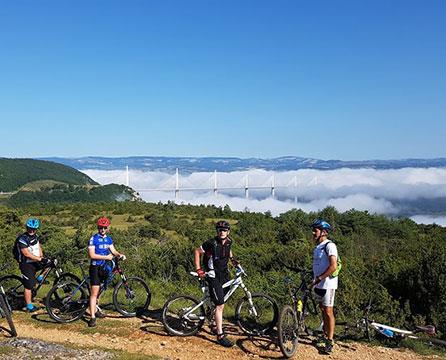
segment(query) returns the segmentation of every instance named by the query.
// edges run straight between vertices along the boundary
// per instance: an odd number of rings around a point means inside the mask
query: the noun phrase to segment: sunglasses
[[[230,229],[220,228],[216,230],[219,232],[226,232]]]
[[[101,227],[101,226],[97,228],[100,230],[106,230],[109,228],[107,227]]]

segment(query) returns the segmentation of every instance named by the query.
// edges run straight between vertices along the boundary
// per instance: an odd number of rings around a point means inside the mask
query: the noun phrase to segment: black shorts
[[[27,263],[23,262],[25,263],[20,263],[19,266],[21,272],[24,285],[25,289],[29,290],[33,289],[37,282],[36,277],[36,272],[44,268],[43,264],[40,262],[35,262]]]
[[[104,269],[101,265],[90,265],[89,271],[90,281],[90,285],[94,286],[98,286],[106,280],[108,276],[107,272]]]
[[[223,289],[222,285],[228,281],[229,281],[229,274],[226,274],[222,276],[218,276],[215,278],[207,278],[207,282],[209,287],[209,291],[212,302],[216,305],[221,305],[225,303],[224,298],[227,292],[229,291],[230,287]]]

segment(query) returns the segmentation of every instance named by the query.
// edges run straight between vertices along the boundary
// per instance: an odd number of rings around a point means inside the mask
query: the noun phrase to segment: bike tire
[[[186,312],[199,304],[199,300],[187,295],[176,295],[169,298],[163,306],[162,317],[162,322],[166,330],[170,335],[187,336],[195,335],[199,331],[203,325],[205,320],[205,310],[203,306],[199,306],[192,314],[188,314],[188,317],[184,317]]]
[[[16,275],[7,275],[0,277],[0,286],[2,286],[4,290],[7,300],[12,311],[16,310],[20,310],[26,306],[24,295],[24,288],[25,290],[24,284],[22,278]]]
[[[235,315],[238,325],[242,331],[249,335],[257,335],[261,336],[270,333],[273,329],[277,322],[278,316],[278,307],[274,299],[267,295],[262,293],[251,293],[253,306],[249,305],[248,297],[244,297],[237,303]]]
[[[50,290],[45,300],[46,309],[50,317],[57,322],[62,323],[69,323],[80,319],[85,313],[89,305],[89,295],[86,289],[73,282],[60,282]]]
[[[282,309],[279,316],[278,325],[278,330],[279,346],[282,353],[284,357],[288,358],[292,357],[295,353],[297,349],[298,343],[298,324],[297,315],[291,305],[285,305]]]
[[[425,340],[428,344],[430,344],[443,347],[446,348],[446,341],[434,338],[429,338]]]
[[[151,292],[146,282],[142,279],[138,277],[129,277],[125,282],[121,281],[115,286],[113,294],[113,302],[116,309],[119,313],[126,317],[131,317],[144,314],[147,311],[151,301]]]
[[[1,294],[0,297],[0,305],[2,314],[6,319],[10,330],[9,332],[13,338],[17,336],[17,332],[12,318],[12,314],[8,304],[6,300],[5,299],[3,294]]]
[[[60,282],[71,282],[80,284],[82,280],[76,275],[72,273],[68,272],[63,272],[58,278],[54,279],[53,286],[54,287],[55,286]]]

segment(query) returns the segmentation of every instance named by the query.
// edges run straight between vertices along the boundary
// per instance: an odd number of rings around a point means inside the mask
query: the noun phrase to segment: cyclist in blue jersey
[[[96,311],[98,303],[98,296],[101,283],[106,280],[112,268],[110,268],[110,262],[114,256],[121,257],[125,260],[125,256],[117,251],[114,246],[112,238],[108,235],[107,235],[110,224],[110,220],[105,217],[100,217],[97,222],[98,232],[90,238],[88,248],[88,254],[91,260],[89,272],[90,277],[91,291],[89,303],[90,313],[91,317],[87,326],[92,327],[96,326],[96,317],[105,317],[100,311]]]

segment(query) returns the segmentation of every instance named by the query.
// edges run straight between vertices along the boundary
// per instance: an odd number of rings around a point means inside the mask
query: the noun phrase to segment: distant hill
[[[42,180],[51,180],[57,182],[65,183],[71,185],[97,185],[97,183],[88,176],[69,166],[58,163],[48,161],[31,159],[16,159],[0,158],[0,192],[13,192],[19,190],[24,184]]]
[[[440,167],[446,167],[446,158],[426,159],[377,160],[353,161],[327,160],[290,156],[267,159],[253,158],[249,158],[245,159],[233,157],[170,157],[148,156],[137,156],[135,157],[119,157],[115,158],[99,157],[64,158],[53,157],[44,159],[67,165],[80,170],[94,169],[99,170],[109,170],[124,169],[127,165],[132,169],[136,169],[150,171],[161,171],[174,172],[177,167],[183,172],[195,172],[200,171],[211,172],[215,170],[220,172],[239,171],[254,169],[261,169],[275,171],[286,171],[304,169],[330,170],[342,168],[350,168],[397,169],[411,167],[417,168]]]
[[[101,186],[78,186],[59,183],[44,186],[37,190],[20,190],[8,198],[5,203],[14,207],[21,206],[25,206],[34,203],[46,204],[51,203],[73,203],[80,202],[85,203],[98,202],[131,201],[140,200],[138,194],[130,188],[123,185],[112,184]],[[25,188],[29,188],[28,183]]]
[[[34,203],[52,203],[56,202],[60,203],[87,202],[106,202],[130,200],[140,200],[139,195],[132,189],[123,185],[112,184],[101,186],[83,173],[71,167],[61,164],[48,161],[29,159],[12,159],[0,158],[0,182],[1,202],[13,206],[22,206]]]

